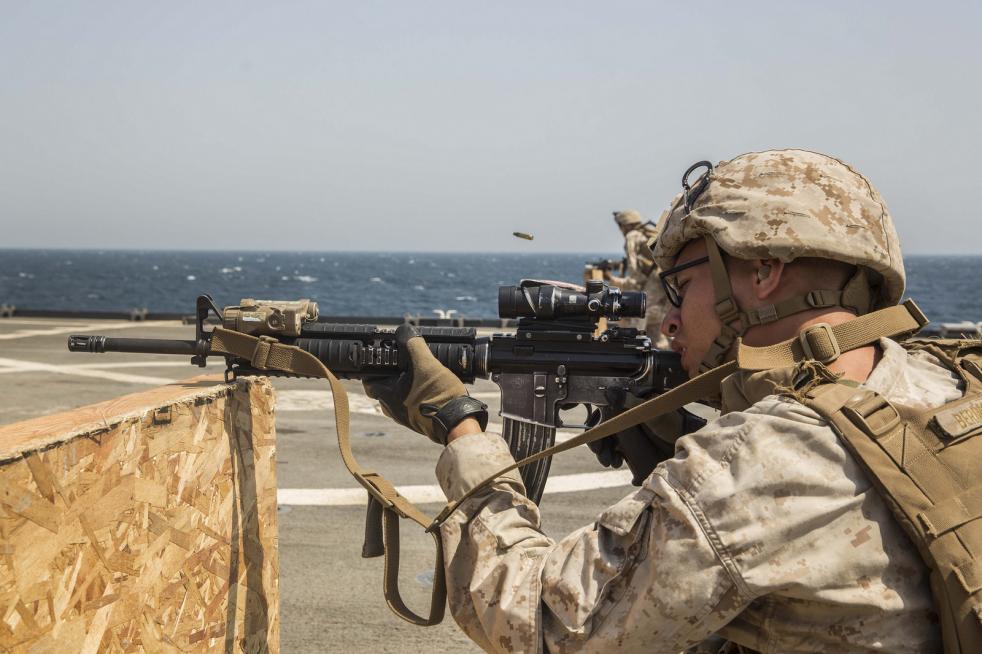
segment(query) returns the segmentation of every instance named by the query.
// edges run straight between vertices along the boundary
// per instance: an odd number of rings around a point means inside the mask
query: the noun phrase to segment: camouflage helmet
[[[709,236],[727,253],[741,259],[776,258],[787,262],[803,256],[834,260],[864,267],[882,277],[882,283],[873,293],[871,310],[898,304],[904,292],[905,272],[896,231],[883,199],[869,181],[850,166],[835,158],[804,150],[788,149],[748,153],[722,162],[696,183],[691,191],[676,198],[653,251],[657,262],[662,269],[670,268],[681,249],[691,240]]]
[[[683,193],[676,197],[656,243],[651,244],[656,262],[663,270],[671,269],[679,252],[693,239],[705,240],[721,329],[699,366],[701,371],[712,369],[732,355],[733,348],[750,328],[816,308],[845,307],[858,315],[899,303],[904,291],[905,275],[897,236],[883,200],[867,179],[838,159],[803,150],[778,150],[743,154],[714,168],[707,160],[691,166],[683,176]],[[743,259],[776,258],[786,262],[806,256],[856,265],[856,271],[843,288],[817,289],[767,305],[744,310],[735,299],[722,253]],[[702,167],[707,171],[690,186],[688,177]]]
[[[642,218],[639,212],[632,209],[617,211],[613,212],[613,216],[615,221],[619,227],[629,227],[639,225],[643,222]]]

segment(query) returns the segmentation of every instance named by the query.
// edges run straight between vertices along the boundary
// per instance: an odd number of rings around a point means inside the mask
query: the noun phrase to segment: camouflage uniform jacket
[[[941,644],[924,565],[868,479],[825,422],[791,397],[745,394],[752,384],[743,387],[746,409],[731,411],[678,442],[675,457],[659,465],[643,486],[603,512],[595,522],[556,542],[541,532],[538,509],[523,497],[520,480],[513,472],[467,502],[442,528],[451,612],[462,629],[485,650],[507,652],[611,651],[648,652],[710,651],[719,636],[759,652],[941,652]],[[893,402],[936,407],[959,396],[958,382],[926,352],[908,353],[893,341],[882,340],[883,357],[865,384]],[[458,439],[445,448],[436,470],[448,499],[456,498],[512,459],[505,444],[497,435],[479,434]]]
[[[633,280],[639,290],[643,285],[645,280],[655,268],[651,253],[647,246],[648,236],[644,230],[636,229],[625,234],[625,252],[626,258],[625,275]]]
[[[625,278],[613,278],[614,283],[621,285],[622,290],[630,290],[645,291],[647,298],[647,310],[644,318],[634,319],[622,319],[619,325],[627,327],[633,327],[645,330],[658,348],[668,348],[668,341],[660,332],[660,326],[669,309],[667,298],[658,275],[658,270],[647,247],[647,243],[652,234],[642,229],[636,229],[625,235]]]

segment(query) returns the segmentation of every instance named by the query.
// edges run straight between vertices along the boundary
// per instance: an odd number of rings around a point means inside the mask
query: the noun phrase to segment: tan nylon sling
[[[872,390],[833,383],[822,384],[806,393],[803,403],[828,420],[846,447],[862,465],[929,568],[932,593],[939,614],[945,654],[965,654],[982,652],[982,342],[975,340],[971,357],[951,356],[936,345],[923,346],[962,378],[966,389],[963,397],[937,409],[919,411],[893,405]]]
[[[874,342],[881,337],[894,337],[915,332],[929,321],[911,299],[901,304],[864,315],[832,327],[825,323],[820,323],[804,328],[797,337],[770,346],[752,347],[739,343],[736,356],[739,368],[743,370],[763,370],[793,366],[800,361],[811,359],[824,363],[834,360],[839,354]]]
[[[431,522],[419,509],[400,494],[390,482],[377,473],[369,472],[357,463],[350,446],[349,427],[349,410],[346,391],[334,375],[314,356],[299,348],[282,344],[270,336],[256,337],[216,327],[212,333],[211,352],[231,355],[247,361],[257,370],[269,369],[283,371],[302,376],[328,379],[334,400],[336,429],[342,460],[349,471],[366,490],[371,498],[364,556],[377,556],[384,552],[385,562],[383,591],[388,604],[395,614],[411,623],[423,626],[435,625],[442,620],[446,602],[446,588],[442,546],[438,529],[464,502],[503,474],[539,460],[622,431],[701,399],[718,395],[720,382],[739,368],[735,360],[703,373],[679,386],[628,410],[567,441],[503,468],[478,484],[458,500],[450,503]],[[429,618],[420,617],[405,605],[398,588],[399,542],[398,517],[412,519],[434,536],[437,548]],[[904,305],[881,310],[820,332],[818,336],[850,343],[849,347],[840,347],[841,352],[873,342],[880,337],[911,333],[923,325],[923,315],[911,301]],[[794,354],[798,337],[781,344],[767,355],[777,360],[784,352]],[[755,349],[740,345],[739,351],[751,355]],[[379,544],[373,538],[381,531],[384,540]],[[816,338],[811,347],[822,347],[821,338]]]
[[[436,544],[434,576],[428,617],[420,616],[408,608],[401,596],[398,583],[399,559],[399,518],[409,518],[426,529],[432,521],[397,491],[389,481],[377,473],[369,471],[357,463],[350,445],[349,426],[349,406],[346,392],[338,380],[319,359],[298,347],[285,345],[268,336],[256,337],[216,327],[212,333],[211,352],[231,355],[249,361],[252,368],[284,371],[301,376],[326,379],[330,385],[334,403],[336,428],[339,448],[344,465],[352,475],[368,492],[370,500],[366,530],[366,543],[362,556],[371,557],[384,555],[383,593],[390,608],[394,613],[408,622],[422,626],[430,626],[442,622],[446,604],[446,590],[442,548],[438,532],[431,532]]]
[[[829,351],[837,347],[841,351],[848,351],[874,342],[880,338],[913,333],[926,324],[926,319],[914,303],[909,300],[903,304],[874,312],[832,327],[824,324],[806,329],[800,336],[767,348],[751,348],[739,342],[737,359],[703,373],[681,385],[634,407],[569,440],[503,468],[474,487],[458,500],[449,504],[438,515],[430,529],[438,527],[465,501],[500,476],[522,466],[627,429],[679,408],[691,402],[718,395],[719,385],[724,378],[743,367],[740,354],[761,365],[767,359],[777,363],[766,368],[794,365],[792,358],[805,348]]]
[[[730,362],[715,369],[705,372],[677,387],[632,408],[564,442],[544,450],[507,466],[480,482],[456,501],[448,503],[435,519],[428,529],[434,531],[441,525],[468,499],[503,475],[523,466],[614,434],[679,408],[692,402],[718,394],[721,381],[737,370],[735,362]]]
[[[728,364],[695,378],[671,391],[621,414],[566,442],[516,463],[484,481],[457,502],[450,504],[432,521],[397,491],[389,481],[377,473],[368,471],[357,462],[350,446],[349,425],[349,409],[346,391],[335,376],[316,357],[298,347],[285,345],[268,336],[257,337],[217,327],[212,331],[211,348],[212,353],[231,355],[249,362],[251,367],[260,370],[278,370],[306,377],[326,379],[330,385],[335,407],[335,421],[339,448],[344,464],[352,475],[368,492],[370,499],[363,557],[384,555],[385,567],[383,585],[383,593],[391,610],[406,621],[422,626],[432,626],[442,621],[446,603],[446,587],[442,545],[438,528],[466,499],[504,473],[576,446],[610,435],[646,420],[717,392],[720,380],[735,370],[735,364]],[[398,585],[399,551],[399,517],[411,519],[432,535],[436,543],[434,579],[429,616],[424,618],[407,607],[401,596]]]

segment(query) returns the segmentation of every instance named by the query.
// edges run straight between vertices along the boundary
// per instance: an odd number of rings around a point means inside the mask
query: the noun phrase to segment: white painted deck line
[[[276,392],[276,412],[311,411],[333,411],[333,400],[329,392],[325,389],[317,390],[289,390]],[[349,392],[348,397],[350,414],[383,415],[379,405],[376,401],[360,393]],[[583,432],[577,430],[559,429],[556,434],[556,443],[564,442]],[[501,423],[488,423],[487,432],[500,434],[502,430]],[[497,398],[497,393],[484,392],[485,396],[492,395]],[[472,397],[480,397],[477,393]]]
[[[322,489],[279,489],[277,493],[278,504],[288,506],[364,506],[367,502],[367,492],[360,488],[324,488]],[[584,491],[602,488],[613,488],[631,485],[632,474],[628,469],[601,472],[564,475],[550,477],[545,486],[544,495]],[[446,499],[441,488],[436,485],[407,485],[397,487],[398,492],[412,502],[418,504],[431,503],[445,503]]]
[[[334,411],[333,396],[322,382],[321,388],[308,390],[294,390],[276,391],[276,412],[307,411]],[[378,402],[360,393],[348,392],[349,410],[352,413],[383,416]]]
[[[4,358],[0,358],[0,375],[17,373],[44,372],[93,378],[119,382],[152,385],[163,385],[172,383],[178,380],[169,378],[112,372],[113,369],[156,367],[188,367],[190,373],[199,370],[185,361],[147,361],[58,365]],[[311,411],[334,411],[333,398],[327,390],[288,390],[276,392],[276,412]],[[378,402],[361,393],[348,393],[350,414],[383,415]],[[556,443],[562,443],[578,435],[582,431],[561,429],[556,431]],[[500,434],[502,429],[500,423],[489,423],[487,431]],[[498,397],[498,392],[483,392],[474,394],[475,397]]]
[[[9,340],[41,336],[48,336],[81,332],[101,332],[109,330],[129,329],[139,327],[149,327],[165,325],[173,326],[174,321],[134,321],[132,322],[106,323],[91,323],[79,325],[72,325],[46,329],[36,329],[20,330],[5,334],[0,334],[0,340]]]
[[[59,325],[82,325],[89,324],[82,319],[75,321],[68,319],[49,319],[45,320],[41,319],[15,318],[4,318],[0,324],[6,325],[7,324],[16,326],[27,325],[46,325],[50,327],[56,323]],[[111,324],[109,321],[104,324]]]
[[[154,360],[105,363],[77,364],[72,364],[68,367],[80,369],[109,369],[132,368],[155,367],[181,367],[195,370],[199,367],[190,363],[190,357],[179,356],[172,360]],[[218,367],[224,370],[224,363]]]
[[[0,358],[0,372],[8,373],[15,372],[43,372],[81,376],[128,383],[155,385],[161,385],[173,383],[174,379],[170,378],[134,375],[112,372],[104,370],[47,364],[37,362],[23,361],[12,359]]]
[[[193,367],[188,361],[144,361],[142,362],[129,362],[107,363],[65,365],[61,366],[69,375],[71,370],[91,370],[152,367],[176,367],[193,368],[197,371],[197,367]],[[20,362],[25,365],[14,367],[4,367],[0,368],[0,374],[7,374],[21,372],[27,372],[33,370],[34,362],[24,361]]]

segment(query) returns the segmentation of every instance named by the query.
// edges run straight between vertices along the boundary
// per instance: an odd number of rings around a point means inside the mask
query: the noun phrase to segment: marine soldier
[[[659,329],[667,311],[668,303],[658,277],[658,270],[648,246],[649,241],[657,237],[657,228],[649,223],[644,223],[638,211],[630,209],[613,212],[613,217],[625,239],[624,245],[625,255],[623,263],[622,276],[608,275],[609,281],[623,290],[634,290],[645,291],[647,296],[647,306],[645,318],[627,318],[620,321],[621,325],[645,330],[657,348],[664,348],[668,346],[668,341]]]
[[[675,200],[654,250],[672,306],[662,325],[690,376],[748,353],[771,360],[779,350],[795,357],[786,366],[737,371],[720,388],[721,417],[677,440],[673,457],[659,463],[640,488],[603,512],[594,522],[556,542],[541,531],[539,509],[525,498],[519,474],[507,473],[466,500],[441,527],[450,608],[459,626],[485,650],[498,652],[581,651],[670,652],[941,652],[940,630],[925,565],[860,460],[815,408],[816,388],[875,393],[903,411],[939,407],[960,397],[969,377],[955,375],[931,348],[912,348],[876,334],[886,329],[880,317],[867,323],[856,317],[900,302],[906,280],[897,237],[884,201],[866,178],[837,159],[796,149],[745,154],[717,165]],[[402,327],[399,337],[412,357],[411,369],[398,384],[367,388],[391,416],[446,446],[437,465],[437,477],[449,500],[455,500],[513,461],[502,438],[482,432],[477,421],[453,409],[467,393],[461,383],[432,357],[421,340]],[[846,346],[846,333],[874,334]]]

